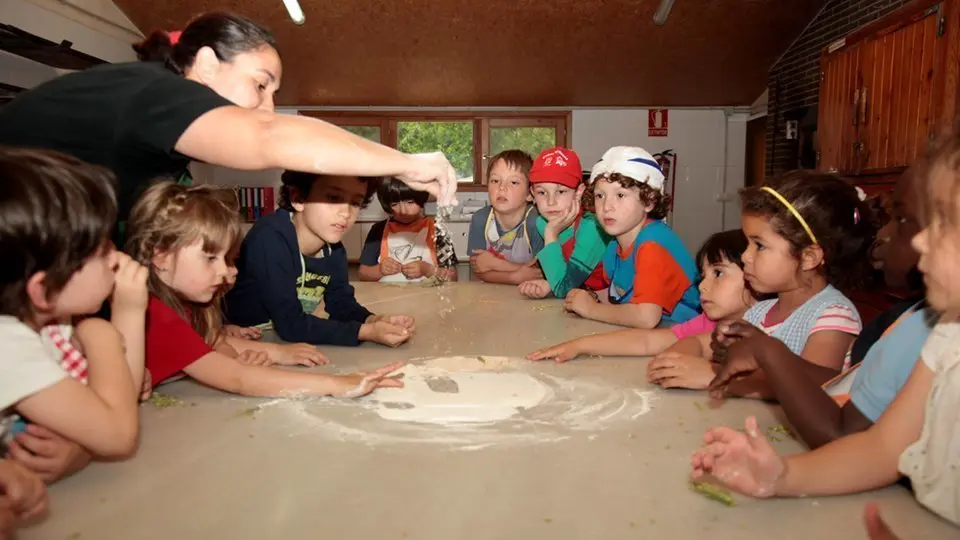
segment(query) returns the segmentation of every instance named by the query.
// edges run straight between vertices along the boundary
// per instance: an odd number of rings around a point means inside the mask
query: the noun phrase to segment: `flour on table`
[[[582,434],[589,437],[601,432],[643,429],[637,421],[652,410],[658,391],[623,386],[611,381],[581,376],[569,378],[545,374],[542,366],[522,359],[491,356],[447,356],[428,359],[415,359],[402,369],[406,387],[402,389],[379,389],[367,397],[355,400],[331,399],[281,399],[260,405],[260,415],[272,421],[262,422],[286,437],[317,437],[328,440],[351,441],[368,445],[434,445],[455,450],[472,451],[497,446],[557,443]]]
[[[551,394],[549,388],[537,379],[525,373],[508,369],[509,359],[502,357],[473,357],[457,356],[437,358],[423,364],[409,364],[401,368],[405,387],[379,389],[370,399],[377,404],[375,411],[380,417],[388,420],[423,423],[487,423],[505,420],[543,403]]]

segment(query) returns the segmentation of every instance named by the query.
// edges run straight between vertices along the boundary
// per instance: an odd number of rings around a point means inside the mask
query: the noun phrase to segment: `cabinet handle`
[[[860,126],[866,126],[868,122],[867,110],[868,108],[868,98],[867,87],[863,87],[861,90],[860,107]]]
[[[860,92],[859,88],[853,91],[852,124],[854,127],[858,126],[859,120],[859,112]]]

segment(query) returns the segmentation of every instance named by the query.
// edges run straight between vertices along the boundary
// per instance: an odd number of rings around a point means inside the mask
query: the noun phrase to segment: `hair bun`
[[[172,57],[174,46],[171,40],[170,34],[164,31],[154,31],[144,40],[131,46],[136,53],[138,60],[146,62],[154,62],[167,63]]]

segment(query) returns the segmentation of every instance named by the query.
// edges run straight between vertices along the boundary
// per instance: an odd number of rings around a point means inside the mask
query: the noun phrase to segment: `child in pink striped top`
[[[645,356],[660,355],[649,366],[658,368],[655,375],[651,373],[651,381],[668,386],[702,380],[704,389],[713,377],[713,371],[710,365],[710,335],[718,321],[737,321],[755,301],[751,291],[746,288],[742,270],[741,256],[748,242],[740,229],[713,234],[702,246],[695,258],[703,275],[700,285],[701,303],[704,313],[686,322],[669,328],[647,329],[628,329],[583,337],[532,353],[527,357],[532,360],[552,359],[557,362],[564,362],[581,355],[626,356]],[[689,356],[695,359],[688,362]]]

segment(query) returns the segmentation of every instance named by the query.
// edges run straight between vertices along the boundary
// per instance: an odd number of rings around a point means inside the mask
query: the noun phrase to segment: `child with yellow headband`
[[[846,366],[847,352],[861,329],[861,320],[853,303],[837,289],[856,284],[869,273],[869,255],[876,229],[860,190],[831,175],[795,172],[771,180],[762,186],[741,191],[742,228],[748,240],[748,246],[742,257],[745,281],[759,294],[776,294],[776,298],[759,302],[749,309],[744,317],[746,321],[783,342],[790,350],[810,363],[810,376],[821,382],[827,381]],[[759,373],[728,386],[727,390],[730,394],[754,397],[770,397],[769,389]],[[735,354],[750,354],[744,347],[730,348],[735,338],[725,334],[728,325],[719,325],[715,335],[716,360],[723,361]]]

